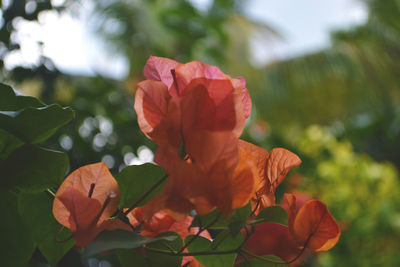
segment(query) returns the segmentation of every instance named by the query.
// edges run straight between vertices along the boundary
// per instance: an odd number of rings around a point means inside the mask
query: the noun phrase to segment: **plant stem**
[[[288,264],[287,262],[281,261],[277,261],[263,257],[264,256],[259,256],[250,252],[246,250],[242,249],[241,251],[242,253],[257,259],[267,262],[277,264]]]
[[[146,199],[152,192],[153,191],[159,186],[167,179],[168,175],[166,174],[156,183],[143,195],[139,199],[139,200],[134,203],[129,209],[122,213],[125,215],[126,215],[139,205],[142,201]]]
[[[55,191],[54,193],[51,189],[47,188],[49,189],[46,189],[46,193],[47,191],[54,199],[55,195]]]
[[[199,237],[202,232],[210,227],[218,221],[221,215],[221,213],[219,213],[213,221],[208,224],[208,225],[203,228],[204,227],[200,227],[200,228],[197,234],[192,237],[182,248],[178,253],[180,253],[184,251],[193,241]],[[201,219],[200,221],[200,226],[201,224]]]
[[[298,259],[300,258],[300,257],[304,252],[307,247],[309,241],[314,233],[312,233],[308,238],[305,243],[302,249],[296,257],[289,261],[284,261],[280,262],[265,258],[263,256],[259,256],[248,251],[243,249],[241,249],[241,252],[248,255],[261,260],[264,261],[276,264],[290,264],[294,262]]]
[[[176,252],[168,251],[160,249],[152,248],[146,246],[145,248],[150,251],[157,253],[170,255],[175,256],[194,256],[213,255],[218,255],[235,254],[239,252],[238,249],[229,250],[225,251],[209,251],[189,252]]]

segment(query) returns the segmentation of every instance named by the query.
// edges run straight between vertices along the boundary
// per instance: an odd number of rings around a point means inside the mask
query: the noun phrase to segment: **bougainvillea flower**
[[[144,209],[140,207],[133,210],[127,215],[130,222],[134,227],[141,225],[140,235],[141,235],[153,238],[162,233],[168,231],[172,231],[176,232],[180,235],[183,240],[189,235],[194,235],[198,233],[199,229],[198,227],[190,227],[194,218],[188,215],[179,221],[176,220],[164,211],[160,211],[156,213],[152,216],[151,220],[145,220],[144,213]],[[182,262],[182,266],[198,267],[202,266],[194,257],[190,256],[184,256]],[[207,230],[200,233],[200,236],[211,239],[211,237]]]
[[[297,202],[296,203],[295,205],[290,201],[291,203],[291,208],[296,207],[296,210],[293,210],[294,215],[295,214],[299,211],[301,207],[303,207],[306,202],[313,199],[312,196],[305,192],[295,191],[288,194],[287,194],[286,198],[282,198],[281,201],[280,206],[286,210],[288,214],[292,211],[289,211],[289,205],[288,200],[292,200]]]
[[[141,129],[148,137],[160,145],[168,143],[167,135],[165,133],[177,133],[172,146],[178,147],[175,141],[180,142],[179,137],[183,137],[186,142],[191,136],[190,126],[194,126],[211,131],[232,131],[238,138],[243,130],[245,122],[251,111],[251,101],[243,78],[232,79],[216,67],[207,65],[198,61],[182,64],[166,58],[150,57],[145,66],[144,74],[148,80],[139,83],[135,99],[135,109],[138,115],[138,122]],[[179,119],[186,122],[182,131]],[[183,117],[177,115],[180,111]],[[160,137],[160,132],[164,133]]]
[[[293,262],[294,266],[308,251],[317,252],[326,251],[332,248],[338,241],[340,234],[340,230],[335,220],[329,212],[325,204],[318,200],[307,200],[308,196],[304,194],[300,194],[301,197],[298,200],[294,194],[285,194],[284,198],[286,203],[283,205],[288,212],[289,218],[289,227],[276,223],[269,222],[256,225],[255,231],[246,242],[243,248],[259,256],[266,255],[271,255],[278,256],[286,262]],[[242,231],[243,235],[246,235],[246,231]]]
[[[243,130],[246,118],[251,114],[251,101],[243,78],[233,79],[214,66],[210,66],[198,61],[182,64],[166,58],[150,57],[143,71],[147,79],[139,84],[135,99],[135,109],[137,113],[139,126],[145,134],[159,145],[154,161],[167,171],[169,178],[164,191],[147,204],[146,215],[161,209],[167,210],[175,216],[183,215],[194,208],[200,214],[207,213],[216,207],[225,211],[245,205],[254,191],[253,163],[246,159],[240,159],[238,147],[238,138]],[[188,160],[182,160],[178,154],[182,144],[187,155]]]
[[[294,239],[291,235],[287,226],[282,225],[278,223],[268,222],[257,225],[254,232],[246,242],[243,247],[244,249],[253,253],[260,256],[268,255],[272,255],[277,256],[287,262],[291,261],[301,254],[301,250]],[[247,234],[243,230],[243,235]]]
[[[146,79],[154,81],[161,81],[167,86],[171,96],[176,97],[183,96],[184,92],[188,90],[186,86],[196,79],[201,78],[212,80],[230,80],[233,86],[238,89],[241,96],[245,117],[248,118],[251,112],[251,101],[250,96],[246,87],[246,83],[244,78],[240,77],[233,79],[229,76],[223,73],[218,67],[207,65],[199,61],[195,61],[184,64],[179,63],[171,59],[151,56],[146,63],[144,70],[144,74]]]
[[[292,194],[285,194],[284,198],[288,205],[289,223],[289,229],[293,237],[300,246],[306,246],[306,248],[315,252],[326,251],[332,248],[338,241],[341,232],[337,223],[328,210],[326,205],[322,202],[318,200],[308,200],[299,210],[297,206],[296,197]]]
[[[175,61],[167,58],[157,57],[151,56],[146,63],[145,67],[144,68],[144,74],[146,78],[146,79],[154,81],[159,81],[163,83],[168,87],[166,88],[171,88],[174,82],[174,79],[171,73],[171,70],[176,70],[179,66],[183,65],[182,64]]]
[[[241,207],[246,204],[254,193],[254,182],[253,178],[255,169],[250,161],[243,159],[236,159],[232,164],[231,160],[237,156],[237,152],[228,145],[220,160],[218,161],[207,171],[189,160],[182,160],[177,154],[173,153],[167,149],[159,148],[156,153],[155,158],[159,165],[165,169],[169,176],[167,183],[162,193],[158,195],[148,202],[145,207],[146,219],[159,210],[165,210],[179,220],[194,208],[199,215],[204,215],[208,213],[216,207],[224,213],[237,208]]]
[[[107,220],[116,212],[119,203],[120,193],[117,182],[112,176],[104,162],[84,166],[71,173],[64,181],[56,193],[53,205],[53,215],[60,224],[70,229],[76,242],[76,247],[86,247],[101,231],[106,230],[120,229],[131,230],[126,224],[119,220]]]
[[[293,153],[283,148],[275,148],[269,153],[264,149],[239,139],[240,154],[241,152],[242,157],[251,160],[256,166],[258,170],[258,174],[256,177],[256,192],[252,200],[253,207],[259,204],[256,214],[263,208],[268,206],[275,205],[275,193],[276,189],[283,180],[291,168],[298,165],[302,162],[299,157]]]

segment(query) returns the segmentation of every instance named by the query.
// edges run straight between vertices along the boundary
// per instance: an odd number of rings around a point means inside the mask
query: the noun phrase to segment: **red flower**
[[[299,209],[298,209],[295,195],[291,194],[285,194],[284,198],[288,204],[289,224],[289,228],[292,235],[296,241],[300,246],[305,246],[310,250],[315,252],[326,251],[332,248],[338,241],[340,234],[341,234],[339,226],[328,210],[326,204],[318,200],[309,200]]]
[[[205,131],[219,132],[228,136],[233,133],[236,138],[240,136],[244,127],[245,120],[251,113],[251,101],[243,78],[232,79],[214,66],[210,66],[198,61],[182,64],[166,58],[150,57],[143,71],[147,79],[139,83],[135,99],[135,109],[137,113],[139,126],[147,136],[161,146],[166,145],[178,151],[180,143],[184,140],[187,153],[193,158],[200,156],[197,141]]]
[[[256,177],[256,190],[255,194],[252,198],[252,204],[254,208],[259,203],[256,213],[264,207],[275,205],[275,192],[278,186],[283,180],[291,168],[300,164],[301,162],[300,158],[292,152],[282,148],[273,148],[269,155],[268,152],[264,149],[239,139],[239,146],[242,157],[252,161],[257,168],[258,174]]]
[[[276,223],[267,222],[257,225],[255,231],[245,244],[243,248],[257,255],[272,255],[277,256],[287,262],[297,259],[306,251],[318,252],[330,250],[338,241],[340,234],[340,230],[338,225],[335,220],[329,212],[325,204],[318,200],[310,200],[306,202],[301,206],[303,199],[296,201],[296,197],[292,194],[285,194],[285,200],[287,204],[289,219],[289,227]]]
[[[253,253],[260,256],[267,255],[272,255],[277,256],[284,260],[284,261],[288,262],[294,259],[301,253],[301,249],[299,248],[296,242],[291,235],[288,227],[285,226],[278,223],[268,222],[257,225],[255,231],[247,241],[243,247],[244,249]]]
[[[195,209],[199,215],[204,215],[208,213],[216,207],[223,213],[241,207],[247,203],[254,192],[254,168],[251,162],[245,159],[239,158],[233,142],[225,139],[226,148],[217,162],[213,164],[208,171],[193,162],[180,159],[178,155],[170,152],[169,150],[161,148],[158,149],[155,160],[166,170],[170,177],[162,193],[153,198],[145,207],[146,218],[150,218],[153,213],[161,209],[165,210],[178,219],[185,217],[188,212]]]
[[[197,61],[182,64],[166,58],[150,57],[144,69],[144,74],[148,80],[139,83],[135,99],[135,109],[137,113],[139,126],[145,134],[159,145],[155,158],[155,162],[165,169],[169,176],[165,190],[147,205],[146,214],[150,217],[154,212],[163,209],[176,216],[183,216],[194,207],[199,214],[207,213],[216,207],[220,208],[223,212],[245,205],[254,191],[252,163],[239,157],[238,138],[242,132],[245,122],[251,111],[251,101],[243,78],[232,79],[216,67],[207,65]],[[182,143],[189,159],[185,161],[180,158],[178,153]]]
[[[87,247],[90,241],[94,239],[101,231],[106,230],[121,229],[130,230],[130,228],[120,220],[107,220],[114,214],[118,207],[120,194],[117,182],[112,176],[104,162],[94,164],[86,165],[72,172],[64,181],[56,193],[53,205],[53,215],[59,223],[71,230],[77,247]]]
[[[198,233],[199,229],[200,228],[194,227],[189,228],[193,221],[193,217],[187,216],[183,219],[179,221],[176,220],[164,211],[160,211],[154,214],[150,220],[145,220],[143,208],[140,207],[135,209],[128,214],[129,222],[135,227],[141,224],[141,229],[140,234],[151,238],[155,237],[159,234],[168,231],[172,231],[176,232],[180,235],[183,240],[189,235],[194,235]],[[186,266],[186,264],[190,262],[190,267],[202,266],[194,257],[190,256],[184,256],[182,262],[182,266]],[[200,236],[210,239],[212,238],[207,231],[203,231]]]

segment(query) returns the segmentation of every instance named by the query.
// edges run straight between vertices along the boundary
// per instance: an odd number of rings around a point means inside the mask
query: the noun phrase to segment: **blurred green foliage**
[[[321,51],[268,65],[263,70],[262,80],[259,86],[253,88],[253,96],[256,100],[256,105],[259,116],[270,123],[273,129],[286,127],[288,124],[304,126],[316,123],[326,125],[338,122],[343,125],[342,137],[348,138],[353,144],[356,150],[366,152],[378,160],[390,160],[400,167],[400,74],[400,6],[398,0],[364,0],[369,15],[366,23],[347,30],[338,31],[333,33],[331,46]]]
[[[45,192],[46,189],[59,187],[69,167],[68,156],[64,153],[47,149],[39,145],[55,133],[58,128],[73,119],[74,113],[70,108],[63,108],[56,104],[46,106],[38,100],[32,97],[19,95],[10,87],[0,83],[0,181],[0,209],[3,216],[0,226],[1,244],[0,255],[3,259],[2,266],[26,266],[31,259],[37,246],[50,263],[54,264],[60,260],[69,249],[73,246],[73,242],[57,243],[55,237],[59,232],[60,226],[51,214],[52,197]],[[62,233],[68,235],[67,230]]]
[[[333,249],[328,252],[318,255],[317,260],[319,266],[398,266],[400,262],[398,254],[400,247],[400,208],[400,182],[398,173],[394,165],[389,162],[377,162],[368,155],[354,152],[351,143],[345,140],[339,141],[332,133],[331,128],[314,125],[304,130],[275,134],[279,136],[284,147],[291,147],[301,158],[303,163],[296,169],[297,173],[288,178],[286,182],[286,189],[290,188],[294,190],[306,192],[326,203],[341,227],[342,234],[338,243]],[[271,145],[276,146],[275,142]]]

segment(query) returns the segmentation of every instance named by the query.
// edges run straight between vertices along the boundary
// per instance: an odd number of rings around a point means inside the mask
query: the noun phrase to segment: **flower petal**
[[[307,248],[316,252],[329,250],[337,243],[340,235],[340,230],[338,225],[335,220],[329,212],[326,205],[322,202],[318,200],[310,200],[304,204],[297,214],[293,222],[291,231],[298,244],[307,245]]]
[[[274,148],[270,153],[267,163],[266,170],[266,174],[267,182],[269,182],[274,191],[283,180],[291,168],[301,164],[301,160],[297,155],[293,153],[288,150],[281,148]]]
[[[232,174],[229,175],[229,190],[221,191],[221,194],[218,194],[219,198],[217,203],[217,207],[223,212],[227,212],[233,209],[239,208],[247,204],[254,194],[255,190],[255,185],[254,180],[257,174],[257,171],[253,163],[249,161],[244,159],[240,159],[238,164],[234,170]],[[224,197],[228,192],[230,192],[228,196]],[[230,199],[230,202],[226,201]],[[225,194],[222,192],[226,192]]]
[[[258,207],[254,214],[257,214],[262,208],[274,205],[275,199],[272,193],[273,199],[271,196],[270,190],[266,188],[267,184],[266,182],[265,173],[268,156],[268,152],[262,148],[242,140],[239,140],[239,151],[242,159],[245,159],[251,161],[256,169],[254,177],[255,194],[253,196],[251,201],[253,209],[257,206],[258,202]]]
[[[272,255],[277,256],[286,261],[290,261],[297,257],[301,253],[301,249],[297,245],[295,241],[290,234],[288,227],[277,223],[267,222],[257,225],[255,231],[251,236],[246,242],[243,247],[244,249],[253,253],[260,256],[268,255]],[[245,234],[244,230],[242,234]]]
[[[201,78],[216,80],[227,80],[231,78],[222,72],[218,67],[205,64],[199,61],[193,61],[182,65],[176,69],[176,75],[178,87],[179,87],[178,94],[180,96],[184,95],[186,90],[186,86],[196,79]]]
[[[233,130],[239,121],[236,117],[234,92],[234,88],[229,80],[213,80],[201,78],[192,81],[187,87],[182,102],[183,124],[183,128],[207,130],[218,131]]]
[[[233,86],[236,88],[238,88],[241,93],[243,108],[243,110],[245,118],[247,118],[250,116],[252,108],[252,102],[248,91],[246,87],[246,82],[244,78],[243,77],[239,77],[235,79],[232,79]]]
[[[176,100],[173,100],[169,94],[167,86],[161,82],[146,80],[139,83],[136,93],[134,106],[138,119],[138,123],[143,133],[159,145],[165,145],[169,144],[178,148],[181,141],[179,130],[180,126],[180,110],[179,105]]]
[[[157,81],[161,81],[162,82],[169,88],[172,86],[173,82],[173,77],[171,73],[171,70],[176,69],[183,64],[167,58],[151,56],[146,63],[145,67],[144,68],[144,73],[145,77],[149,80]]]
[[[257,168],[258,172],[258,174],[256,177],[256,186],[257,190],[259,190],[265,186],[265,173],[268,156],[268,152],[264,149],[248,142],[241,140],[239,140],[239,150],[243,158],[245,158],[253,162]]]
[[[56,193],[53,205],[53,212],[54,216],[59,223],[70,229],[73,233],[77,246],[87,246],[88,242],[96,236],[101,230],[99,226],[107,219],[114,214],[117,209],[119,202],[120,193],[117,182],[112,176],[104,162],[84,166],[71,173],[64,181]]]
[[[187,215],[181,220],[176,220],[165,211],[162,210],[154,214],[149,221],[144,220],[144,209],[141,207],[135,209],[128,214],[128,217],[132,225],[135,226],[142,224],[140,232],[141,235],[152,238],[155,237],[161,233],[168,231],[172,231],[177,232],[184,241],[188,235],[192,234],[194,235],[198,233],[199,229],[198,227],[190,227],[194,218],[188,215]],[[188,266],[202,266],[191,256],[183,256],[182,266],[186,266],[186,264],[191,263]],[[211,239],[211,237],[208,231],[203,231],[200,236]]]

